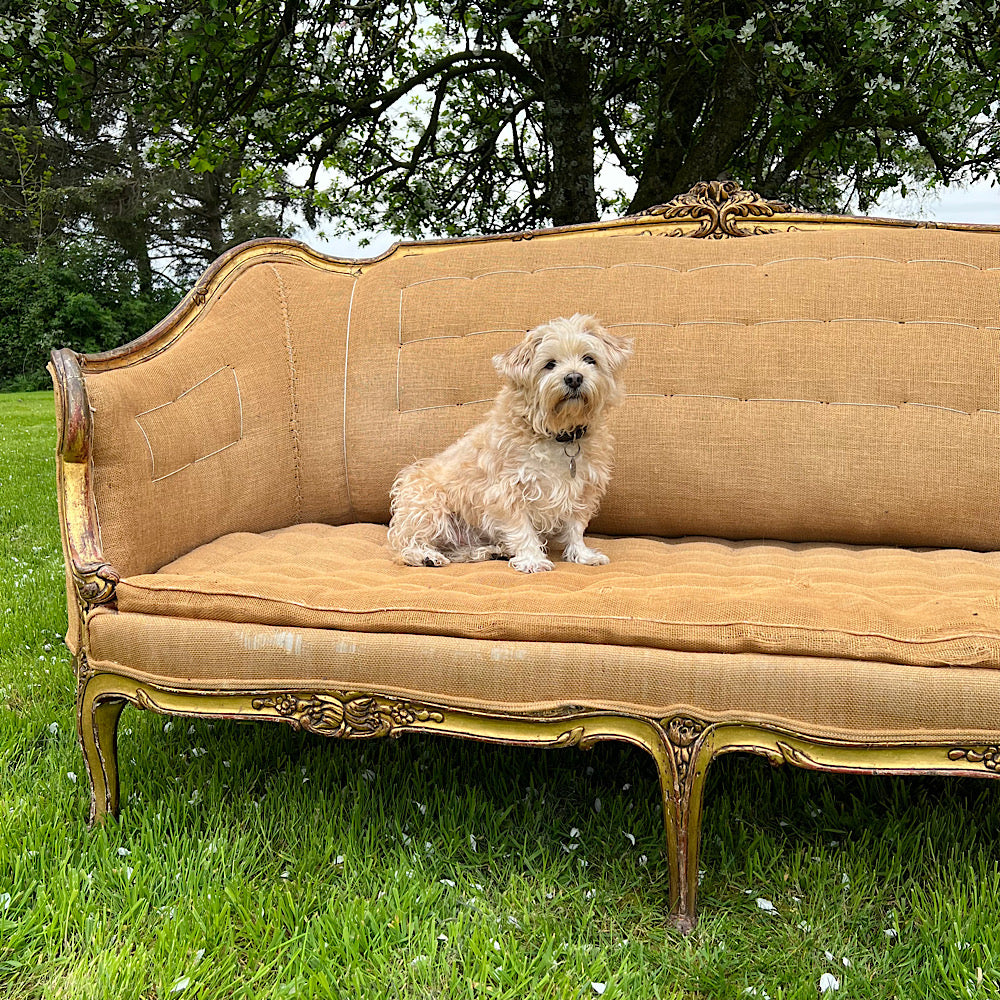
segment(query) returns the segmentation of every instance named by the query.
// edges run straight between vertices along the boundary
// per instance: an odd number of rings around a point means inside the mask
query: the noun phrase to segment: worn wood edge
[[[665,205],[650,207],[635,215],[569,226],[545,228],[508,233],[397,242],[376,257],[346,258],[325,254],[296,239],[267,238],[250,241],[229,250],[212,263],[184,299],[158,324],[134,341],[105,353],[77,356],[79,369],[85,374],[116,369],[149,359],[178,339],[240,270],[264,260],[283,259],[356,277],[392,257],[432,254],[453,246],[495,242],[544,241],[603,234],[693,237],[750,236],[833,227],[918,228],[990,233],[1000,233],[1000,225],[938,222],[800,212],[781,202],[768,201],[732,182],[702,182]]]
[[[104,557],[93,492],[91,450],[93,433],[91,410],[78,354],[65,348],[52,351],[48,370],[52,378],[56,403],[57,443],[57,488],[59,496],[59,512],[69,580],[78,602],[75,612],[81,622],[88,611],[97,605],[113,603],[120,575]]]

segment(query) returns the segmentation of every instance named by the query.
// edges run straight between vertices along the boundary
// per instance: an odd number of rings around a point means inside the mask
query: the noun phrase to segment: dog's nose
[[[584,376],[578,372],[572,372],[564,376],[564,382],[568,388],[575,390],[579,389],[584,380]]]

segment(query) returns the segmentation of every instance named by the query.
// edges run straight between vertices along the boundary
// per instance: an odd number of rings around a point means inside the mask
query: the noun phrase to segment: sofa
[[[58,431],[58,490],[69,607],[67,642],[75,655],[79,736],[91,790],[92,823],[120,811],[116,729],[124,706],[181,716],[279,722],[322,735],[362,739],[428,732],[528,747],[583,747],[618,739],[649,751],[659,773],[670,880],[669,919],[684,932],[695,926],[700,820],[707,767],[719,755],[742,751],[806,769],[856,773],[997,776],[1000,743],[1000,228],[810,215],[724,182],[710,182],[637,216],[573,227],[486,237],[398,244],[375,260],[336,260],[291,240],[254,240],[223,255],[167,318],[137,341],[102,355],[52,352]],[[501,560],[430,568],[400,565],[386,545],[390,484],[403,465],[441,449],[482,418],[499,386],[490,359],[548,318],[588,312],[634,342],[625,403],[615,411],[616,469],[592,531],[611,563],[592,567],[556,561],[553,571],[525,576]]]

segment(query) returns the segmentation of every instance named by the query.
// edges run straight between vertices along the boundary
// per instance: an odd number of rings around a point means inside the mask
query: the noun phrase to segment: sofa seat
[[[370,524],[303,524],[274,531],[225,535],[148,574],[123,578],[117,587],[118,612],[275,627],[451,637],[503,641],[599,644],[696,653],[750,653],[843,659],[923,666],[1000,666],[1000,554],[954,550],[694,538],[664,539],[645,537],[599,538],[594,543],[612,559],[606,567],[586,567],[557,562],[553,572],[528,576],[513,572],[503,561],[418,569],[395,564],[385,541],[385,526]]]

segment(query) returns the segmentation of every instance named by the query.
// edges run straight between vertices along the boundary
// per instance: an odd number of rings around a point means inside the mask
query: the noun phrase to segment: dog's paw
[[[578,549],[566,550],[563,557],[565,561],[586,565],[595,566],[608,564],[610,560],[608,556],[596,550],[586,547]]]
[[[554,570],[554,563],[544,556],[524,555],[519,555],[510,559],[510,566],[519,572],[526,573],[532,573]]]
[[[414,548],[404,550],[401,554],[402,561],[409,566],[440,567],[448,565],[451,561],[447,556],[437,550],[429,548]]]

